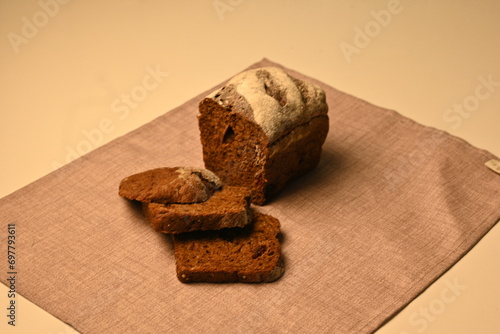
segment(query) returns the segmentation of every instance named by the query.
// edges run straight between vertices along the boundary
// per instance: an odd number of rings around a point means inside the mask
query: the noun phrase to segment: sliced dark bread
[[[177,277],[182,282],[243,282],[254,283],[275,281],[283,274],[284,268],[281,256],[281,245],[277,236],[280,230],[280,223],[276,218],[254,211],[252,223],[242,228],[229,228],[216,231],[198,231],[172,235],[176,263]]]
[[[214,192],[221,188],[222,184],[218,177],[209,170],[201,168],[177,167],[166,167],[153,169],[132,175],[123,179],[119,186],[119,195],[130,200],[135,200],[143,202],[167,203],[192,203],[203,202],[207,200],[212,196]]]
[[[143,203],[143,211],[148,221],[156,231],[166,233],[179,233],[197,230],[216,230],[222,228],[244,226],[251,222],[251,214],[249,209],[250,201],[250,189],[243,187],[237,187],[225,186],[220,190],[216,191],[207,201],[198,203],[186,204],[173,204]]]

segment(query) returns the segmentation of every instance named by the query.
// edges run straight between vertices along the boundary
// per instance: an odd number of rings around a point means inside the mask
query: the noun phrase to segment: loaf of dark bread
[[[215,191],[221,188],[222,184],[220,180],[215,174],[208,170],[202,168],[180,167],[167,167],[153,169],[132,175],[123,179],[119,186],[119,195],[130,200],[136,200],[142,202],[167,203],[194,203],[203,202],[209,199]]]
[[[276,281],[285,271],[281,257],[281,246],[278,236],[280,229],[280,223],[276,218],[254,211],[252,223],[242,228],[232,228],[215,231],[199,231],[172,235],[176,262],[177,278],[183,282],[246,282],[251,283]]]
[[[262,205],[274,195],[281,191],[288,181],[304,174],[314,168],[319,162],[322,147],[329,129],[328,109],[324,91],[317,85],[291,77],[282,69],[271,67],[265,67],[244,72],[234,77],[222,88],[212,93],[200,102],[198,119],[205,167],[215,173],[225,184],[249,187],[252,191],[252,203]]]
[[[166,233],[179,233],[197,230],[213,230],[231,227],[245,226],[251,222],[250,201],[250,189],[241,187],[224,186],[217,191],[206,201],[198,203],[184,204],[173,204],[143,203],[143,211],[148,221],[156,231]]]

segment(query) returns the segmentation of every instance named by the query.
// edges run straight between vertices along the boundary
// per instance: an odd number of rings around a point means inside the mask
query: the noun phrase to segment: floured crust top
[[[222,106],[230,108],[232,112],[238,112],[251,119],[262,128],[271,144],[297,126],[306,123],[315,117],[327,114],[328,108],[324,91],[319,86],[290,76],[280,68],[274,67],[264,67],[243,72],[235,76],[222,88],[211,93],[207,98],[212,99]]]

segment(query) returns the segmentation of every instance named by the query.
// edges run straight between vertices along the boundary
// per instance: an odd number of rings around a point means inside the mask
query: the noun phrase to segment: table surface
[[[0,79],[0,197],[5,196],[76,158],[150,121],[265,57],[374,104],[394,110],[423,124],[442,129],[500,157],[500,37],[500,1],[491,0],[478,2],[449,0],[436,2],[403,0],[369,1],[305,1],[293,0],[267,1],[223,0],[185,1],[133,0],[88,2],[74,0],[0,1],[0,61],[2,72]],[[460,261],[376,333],[498,333],[500,305],[500,227],[496,226]],[[65,324],[20,296],[18,301],[19,315],[16,327],[9,326],[4,318],[0,323],[1,333],[73,333]],[[7,288],[0,284],[0,306],[8,303]]]

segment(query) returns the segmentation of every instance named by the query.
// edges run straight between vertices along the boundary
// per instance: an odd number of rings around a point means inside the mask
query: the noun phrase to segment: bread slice
[[[294,78],[281,69],[274,67],[264,67],[243,72],[234,77],[222,88],[213,92],[200,102],[198,118],[205,168],[210,169],[227,185],[249,187],[252,191],[252,203],[262,205],[282,190],[289,181],[302,175],[315,168],[319,161],[323,144],[329,130],[328,108],[324,91],[315,84]]]
[[[242,228],[231,228],[214,231],[199,231],[172,235],[176,263],[177,277],[182,282],[243,282],[254,283],[275,281],[285,272],[281,256],[281,246],[278,236],[280,229],[280,223],[276,218],[254,211],[252,223]]]
[[[177,167],[166,167],[153,169],[126,177],[121,182],[119,186],[119,195],[130,200],[168,204],[169,203],[194,203],[207,201],[214,192],[221,188],[222,184],[219,178],[209,170],[201,168]]]
[[[166,233],[179,233],[197,230],[212,230],[230,227],[245,226],[251,222],[251,214],[249,210],[250,200],[250,192],[249,188],[225,186],[220,190],[216,191],[207,201],[198,203],[184,204],[173,204],[143,203],[143,211],[148,221],[156,231]]]

